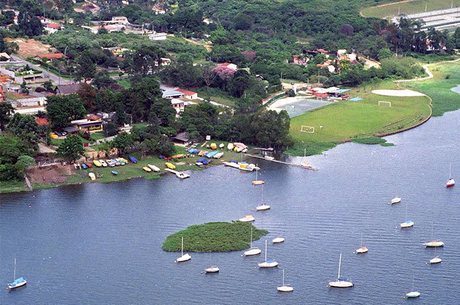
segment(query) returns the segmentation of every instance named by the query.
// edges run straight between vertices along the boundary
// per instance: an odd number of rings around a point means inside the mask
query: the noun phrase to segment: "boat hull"
[[[368,248],[366,247],[362,247],[358,249],[355,251],[357,254],[363,254],[368,252]]]
[[[185,262],[191,260],[191,256],[187,253],[188,254],[185,254],[180,257],[175,261],[177,262]]]
[[[277,237],[279,238],[274,238],[272,241],[273,244],[277,244],[282,243],[286,240],[285,239],[281,237]]]
[[[204,270],[206,271],[204,272],[209,273],[218,273],[220,271],[218,267],[211,267]]]
[[[414,222],[405,222],[400,224],[400,228],[403,229],[410,228],[414,226]]]
[[[8,289],[10,289],[10,290],[25,286],[27,283],[26,279],[25,281],[24,279],[23,281],[10,283],[8,285]]]
[[[430,260],[430,264],[438,264],[442,262],[442,259],[438,257],[435,257]]]
[[[424,243],[424,246],[432,248],[439,247],[443,247],[444,245],[445,244],[441,241],[434,241],[430,242]]]
[[[278,262],[263,262],[258,264],[258,266],[261,268],[273,268],[278,266]]]
[[[244,217],[243,217],[238,220],[241,222],[251,222],[255,221],[255,218],[253,216],[249,215]]]
[[[331,281],[330,283],[329,281],[329,286],[335,288],[351,288],[355,285],[351,282],[347,281]]]
[[[416,298],[420,296],[420,292],[416,291],[412,292],[410,292],[406,294],[406,297],[409,298]]]
[[[253,249],[251,249],[244,252],[244,256],[253,256],[261,254],[261,250],[257,248]]]
[[[272,206],[268,205],[262,204],[264,205],[260,205],[256,207],[256,211],[264,211],[269,210],[272,208],[270,207]]]
[[[294,288],[293,290],[293,287],[286,285],[282,286],[278,286],[277,288],[277,291],[282,292],[293,292]]]

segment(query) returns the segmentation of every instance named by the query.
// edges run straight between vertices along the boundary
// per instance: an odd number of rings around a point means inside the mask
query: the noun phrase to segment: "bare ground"
[[[27,175],[32,183],[43,184],[58,184],[66,182],[68,176],[72,175],[74,171],[74,166],[70,165],[52,164],[54,165],[50,165],[39,167],[33,167],[27,171]]]
[[[25,59],[29,57],[34,57],[41,54],[45,54],[50,53],[48,49],[52,49],[51,45],[44,44],[39,41],[37,41],[33,39],[16,39],[15,41],[18,45],[19,46],[19,50],[17,55],[22,58]]]

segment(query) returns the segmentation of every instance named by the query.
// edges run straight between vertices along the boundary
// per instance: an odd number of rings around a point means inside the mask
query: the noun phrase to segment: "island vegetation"
[[[269,232],[265,230],[258,229],[249,223],[235,221],[230,223],[226,222],[212,222],[199,225],[193,225],[184,230],[178,232],[168,236],[162,245],[162,249],[166,251],[181,251],[181,239],[184,238],[184,251],[195,252],[221,252],[236,251],[246,249],[250,247],[250,236],[252,228],[253,240],[258,240]]]

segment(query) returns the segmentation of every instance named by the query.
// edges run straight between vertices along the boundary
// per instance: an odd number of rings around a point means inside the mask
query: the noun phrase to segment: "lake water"
[[[460,185],[450,189],[445,188],[451,162],[453,176],[460,180],[460,110],[432,119],[419,128],[387,138],[395,147],[369,146],[350,143],[339,146],[323,155],[307,158],[319,171],[312,171],[260,161],[262,179],[266,180],[264,196],[273,208],[268,212],[256,212],[255,208],[262,198],[261,188],[250,185],[255,175],[220,166],[192,173],[191,179],[181,181],[171,174],[155,182],[138,179],[122,183],[81,185],[17,194],[0,195],[0,283],[4,288],[13,277],[13,260],[17,258],[17,275],[26,277],[28,286],[11,292],[0,288],[0,304],[404,304],[404,294],[414,287],[422,293],[417,304],[458,304],[454,283],[458,278],[460,267]],[[166,236],[190,225],[213,221],[231,221],[247,214],[256,215],[255,225],[270,231],[268,239],[278,236],[286,237],[286,243],[269,247],[269,257],[280,261],[279,269],[264,270],[255,268],[264,256],[247,258],[240,256],[241,252],[221,253],[191,253],[192,261],[180,265],[173,262],[180,254],[161,251],[161,246]],[[326,288],[327,281],[336,278],[339,252],[343,254],[342,273],[354,282],[355,288],[344,290]],[[426,249],[421,245],[432,238],[432,223],[434,228],[434,237],[443,240],[446,246],[436,252],[443,260],[442,264],[430,266],[425,263],[436,254],[433,249]],[[281,268],[286,269],[286,281],[296,289],[292,294],[280,294],[276,290],[282,279]],[[396,228],[405,218],[406,204],[409,217],[415,222],[415,228],[403,231]],[[211,265],[220,266],[220,274],[207,275],[199,273]],[[359,256],[352,252],[361,246],[360,235],[370,252]],[[391,206],[387,203],[396,195],[402,196],[402,204]],[[264,238],[254,243],[263,250]]]

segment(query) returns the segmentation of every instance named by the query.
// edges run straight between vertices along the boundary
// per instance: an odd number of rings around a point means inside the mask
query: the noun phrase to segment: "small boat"
[[[354,252],[357,254],[363,254],[368,252],[368,248],[365,246],[363,246],[363,242],[362,235],[361,233],[361,247]]]
[[[91,180],[95,180],[96,178],[95,174],[91,172],[89,173],[88,174],[88,175]]]
[[[166,162],[165,165],[167,167],[170,169],[174,169],[173,170],[177,167],[176,166],[169,162]]]
[[[427,242],[423,244],[426,247],[430,247],[434,248],[439,247],[443,247],[444,245],[445,244],[441,241],[429,241],[431,242]]]
[[[93,163],[96,167],[102,167],[102,165],[98,160],[94,160]]]
[[[283,275],[282,280],[283,278],[282,285],[283,286],[278,286],[277,289],[277,291],[282,292],[293,292],[293,287],[287,284],[285,284],[285,275],[284,268],[282,271]]]
[[[175,174],[178,178],[183,179],[189,178],[190,176],[190,175],[184,172],[176,172]]]
[[[447,188],[452,187],[455,185],[455,180],[453,178],[449,178],[449,179],[446,184],[446,186]],[[450,165],[450,172],[449,177],[452,177],[451,164]]]
[[[429,263],[432,264],[437,264],[442,262],[442,259],[438,256],[433,257],[435,258],[430,259]]]
[[[221,270],[216,266],[212,266],[210,267],[205,269],[205,272],[208,273],[217,273]]]
[[[408,292],[406,295],[407,298],[416,298],[420,296],[420,292],[416,291],[410,291],[412,292]]]
[[[138,161],[135,157],[131,156],[128,156],[129,161],[131,161],[131,162],[136,164]]]
[[[27,284],[27,282],[23,277],[17,278],[16,277],[16,257],[14,260],[14,281],[10,283],[8,283],[8,289],[13,289],[21,287]]]
[[[220,152],[218,153],[212,157],[215,159],[220,159],[224,154],[224,152]]]
[[[177,258],[175,262],[183,262],[187,261],[191,259],[191,257],[188,253],[184,254],[183,251],[183,238],[182,236],[181,245],[181,256],[178,258]]]
[[[285,238],[281,237],[277,237],[273,239],[272,242],[273,244],[277,244],[282,243],[285,241]]]
[[[239,219],[239,221],[244,222],[251,222],[255,221],[255,218],[251,215],[247,215]]]
[[[142,167],[142,169],[146,172],[152,172],[152,169],[146,166]]]
[[[260,249],[256,247],[252,247],[252,225],[251,227],[251,234],[250,245],[250,249],[244,252],[244,256],[252,256],[257,255],[261,253],[261,251]]]
[[[339,260],[338,275],[337,280],[333,281],[329,281],[329,285],[330,287],[339,288],[349,288],[353,287],[353,283],[345,278],[341,278],[340,276],[341,266],[341,261],[342,253],[340,253]]]
[[[109,165],[104,161],[106,160],[99,160],[99,162],[103,167],[107,167]]]
[[[258,171],[256,171],[256,176],[255,180],[252,181],[252,184],[255,185],[263,185],[265,183],[264,180],[258,180]]]
[[[113,170],[112,172],[111,170],[112,175],[116,175],[114,176],[118,175],[118,172]]]
[[[407,219],[407,216],[408,203],[406,203],[406,208],[405,217],[407,220],[404,222],[400,224],[400,228],[403,229],[410,228],[414,226],[414,222],[412,220]]]
[[[88,168],[92,168],[92,164],[88,162],[89,163],[85,163],[85,164],[87,167]]]
[[[265,203],[263,203],[264,201],[264,188],[262,185],[262,203],[260,204],[256,207],[256,211],[265,211],[271,209],[271,206]]]
[[[155,172],[159,172],[160,170],[160,168],[156,167],[157,166],[151,164],[147,164],[148,167]]]
[[[82,169],[87,169],[88,168],[86,164],[84,163],[82,163],[81,166]]]
[[[274,158],[273,156],[269,156],[267,155],[263,157],[265,158],[263,159],[271,161],[275,159]]]
[[[257,265],[261,268],[270,268],[277,267],[279,263],[272,259],[267,259],[267,239],[265,242],[265,261]]]
[[[401,202],[401,198],[400,197],[396,197],[392,199],[391,202],[392,206],[394,204],[400,203]]]
[[[197,166],[201,166],[206,165],[210,162],[209,160],[205,158],[202,158],[198,160],[197,159],[196,164]]]

